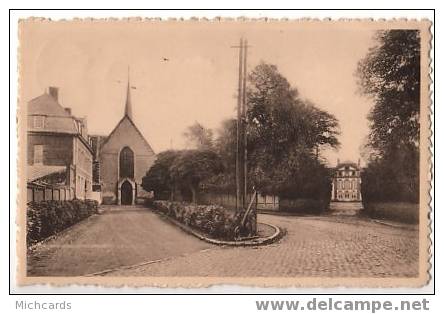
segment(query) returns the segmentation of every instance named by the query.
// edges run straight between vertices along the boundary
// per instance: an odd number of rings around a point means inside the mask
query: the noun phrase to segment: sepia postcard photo
[[[232,284],[262,287],[422,287],[430,280],[430,192],[431,170],[430,137],[430,76],[431,22],[427,20],[336,20],[211,19],[165,20],[143,18],[54,20],[38,17],[19,20],[18,179],[18,284],[96,284],[106,286],[206,287],[217,284]]]

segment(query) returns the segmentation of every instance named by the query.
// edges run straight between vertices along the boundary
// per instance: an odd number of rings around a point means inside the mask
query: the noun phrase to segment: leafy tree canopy
[[[375,105],[370,113],[369,118],[371,125],[371,130],[369,144],[380,154],[386,153],[390,150],[399,148],[401,146],[418,146],[419,140],[420,77],[420,41],[419,30],[390,30],[376,32],[375,39],[377,43],[359,63],[357,73],[361,90],[365,94],[370,95],[375,101]]]
[[[175,160],[181,153],[180,151],[168,150],[169,151],[162,152],[157,155],[157,158],[153,165],[142,179],[142,187],[147,191],[154,191],[156,197],[160,197],[164,198],[165,194],[169,196],[172,191],[174,183],[173,179],[170,173],[170,169],[173,164]]]
[[[211,129],[206,129],[203,125],[196,121],[193,125],[189,126],[183,134],[187,140],[189,144],[193,146],[197,149],[201,149],[208,150],[213,148],[213,133]]]
[[[329,189],[329,175],[314,152],[323,147],[337,148],[339,144],[337,137],[339,133],[338,120],[332,115],[319,109],[311,102],[300,99],[297,89],[293,88],[284,76],[280,74],[276,66],[262,63],[253,69],[248,78],[247,101],[248,166],[250,186],[254,185],[261,190],[281,194],[302,194],[306,194],[316,198],[320,189]],[[234,181],[236,142],[236,120],[232,119],[224,122],[216,142],[217,150],[220,154],[230,174],[217,178],[225,187],[228,180]],[[319,177],[310,173],[315,167]],[[312,187],[305,189],[304,187],[312,183]]]
[[[166,191],[172,198],[175,191],[179,189],[190,189],[194,203],[196,200],[196,193],[201,182],[209,177],[217,175],[223,171],[223,166],[219,155],[213,151],[207,150],[183,150],[181,151],[167,151],[159,154],[154,164],[143,178],[142,183],[143,188],[148,191],[152,190],[159,195],[165,196]]]
[[[417,202],[419,198],[419,136],[420,124],[419,120],[420,100],[420,33],[416,30],[387,30],[377,32],[375,36],[376,44],[358,64],[357,74],[361,91],[374,99],[375,104],[368,117],[371,128],[368,142],[361,148],[363,155],[368,157],[368,167],[363,175],[362,192],[364,201],[412,201]]]

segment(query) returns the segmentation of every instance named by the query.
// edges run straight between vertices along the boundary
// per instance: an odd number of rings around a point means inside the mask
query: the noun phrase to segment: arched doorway
[[[133,201],[133,189],[131,184],[127,181],[126,181],[122,183],[121,188],[121,204],[124,205],[132,205]]]

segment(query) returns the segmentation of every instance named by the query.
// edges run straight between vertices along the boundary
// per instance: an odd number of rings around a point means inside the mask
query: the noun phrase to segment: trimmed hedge
[[[49,201],[31,202],[27,204],[27,245],[29,246],[59,232],[92,215],[97,213],[98,209],[98,202],[94,200],[77,200],[61,201],[51,200]]]
[[[326,211],[329,205],[329,201],[322,200],[308,199],[280,199],[279,206],[279,210],[285,212],[303,214],[314,214],[318,215]]]
[[[200,231],[216,239],[231,240],[235,240],[235,227],[239,224],[241,217],[237,216],[234,211],[228,210],[221,206],[217,205],[199,205],[182,202],[174,202],[158,200],[153,202],[152,206],[163,213],[192,228]]]
[[[371,203],[367,202],[368,203],[364,203],[364,209],[363,213],[367,215],[372,218],[379,219],[386,219],[406,223],[415,224],[419,222],[419,203],[397,202],[375,202]]]

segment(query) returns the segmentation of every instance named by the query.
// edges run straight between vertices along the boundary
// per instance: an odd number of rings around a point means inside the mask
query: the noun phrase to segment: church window
[[[119,160],[119,170],[120,178],[134,178],[134,154],[132,150],[128,147],[124,147],[120,153]]]

